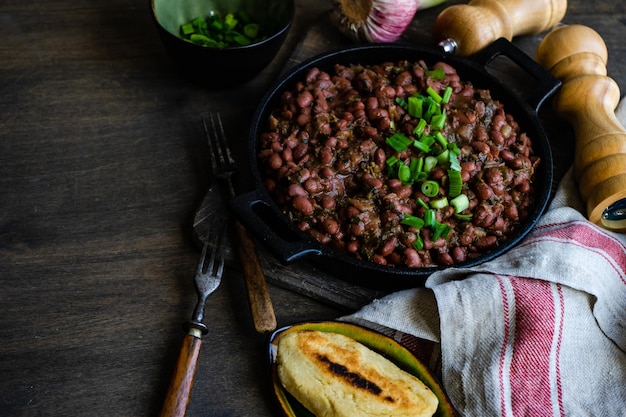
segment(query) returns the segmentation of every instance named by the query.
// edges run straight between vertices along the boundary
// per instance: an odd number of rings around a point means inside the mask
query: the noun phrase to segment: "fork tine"
[[[214,232],[214,228],[210,227],[207,235],[207,239],[203,246],[199,262],[197,266],[196,274],[206,276],[210,275],[216,277],[222,275],[225,258],[225,244],[226,230],[225,223],[222,222],[217,229],[217,233]],[[211,250],[208,259],[207,254],[209,251],[209,246]],[[218,223],[217,219],[214,223]]]
[[[207,235],[207,239],[203,245],[200,258],[196,268],[194,280],[198,298],[192,317],[192,322],[201,323],[203,318],[205,302],[210,294],[217,289],[220,284],[223,273],[225,261],[226,237],[226,224],[221,221],[218,228],[210,226]],[[220,221],[216,220],[212,223],[217,223]]]
[[[210,130],[205,117],[202,118],[205,134],[208,140],[208,144],[210,152],[211,163],[214,175],[218,176],[231,173],[236,170],[236,166],[227,142],[226,136],[220,113],[209,113],[208,118],[211,126]]]
[[[213,140],[212,135],[207,125],[206,119],[203,115],[202,120],[203,126],[207,140],[209,148],[209,154],[211,162],[211,166],[214,173],[218,166],[218,162],[217,157],[219,149],[215,149],[215,140]],[[213,126],[213,121],[212,114],[209,114],[209,118],[211,119],[211,123]]]
[[[215,136],[218,143],[223,153],[225,160],[228,164],[235,164],[231,154],[230,149],[227,143],[227,139],[223,125],[220,112],[216,112],[217,126],[213,122]],[[219,132],[217,131],[219,126]]]

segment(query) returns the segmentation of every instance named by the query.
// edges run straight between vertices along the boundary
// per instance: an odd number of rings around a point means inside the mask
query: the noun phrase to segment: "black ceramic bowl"
[[[158,32],[175,67],[179,72],[201,85],[214,89],[226,89],[249,81],[262,71],[274,58],[280,49],[292,24],[295,11],[294,0],[269,0],[265,1],[251,0],[150,0],[152,16]],[[264,40],[245,46],[218,48],[197,45],[182,39],[180,35],[180,26],[198,17],[205,17],[213,13],[223,16],[228,13],[234,13],[239,11],[246,11],[253,21],[271,29],[272,33]]]
[[[267,127],[269,113],[278,106],[283,92],[294,87],[313,66],[331,72],[335,64],[374,64],[402,59],[413,60],[424,60],[429,66],[441,61],[452,65],[463,80],[472,82],[476,87],[489,89],[493,98],[502,102],[507,112],[513,115],[523,131],[533,139],[534,152],[543,160],[535,172],[534,180],[536,192],[534,209],[526,221],[501,245],[485,253],[481,256],[456,265],[460,268],[471,267],[499,256],[514,246],[529,232],[539,219],[549,200],[553,175],[553,163],[550,143],[539,119],[538,112],[544,101],[558,89],[560,82],[513,45],[504,39],[499,39],[471,60],[443,54],[436,49],[406,45],[372,45],[358,46],[332,52],[313,58],[290,71],[270,90],[262,101],[253,119],[250,132],[248,152],[255,184],[255,189],[234,199],[230,204],[241,222],[261,239],[263,244],[273,252],[280,261],[287,264],[304,258],[315,261],[316,265],[342,279],[370,287],[391,289],[421,286],[431,273],[448,267],[411,268],[396,266],[382,266],[366,260],[360,260],[321,244],[297,228],[280,210],[263,185],[263,175],[257,161],[260,145],[259,136]],[[488,71],[488,64],[501,55],[508,58],[535,79],[535,84],[527,87],[528,97],[523,99],[504,83],[500,81]]]

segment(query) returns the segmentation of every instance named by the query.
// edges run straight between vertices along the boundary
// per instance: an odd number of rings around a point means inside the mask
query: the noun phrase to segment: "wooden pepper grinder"
[[[587,216],[590,221],[609,230],[621,232],[626,230],[626,131],[614,113],[620,99],[620,90],[616,82],[607,76],[606,66],[608,55],[606,46],[600,35],[590,28],[580,25],[571,25],[556,28],[546,35],[537,48],[535,60],[563,82],[561,89],[554,98],[554,108],[557,114],[569,122],[573,127],[576,138],[574,168],[575,176],[578,182],[580,194],[587,207]]]
[[[497,39],[504,37],[510,41],[514,36],[536,34],[549,29],[559,23],[565,14],[567,7],[567,0],[473,0],[467,4],[460,4],[451,6],[442,11],[436,19],[433,31],[434,38],[445,53],[453,53],[463,56],[469,56],[479,51]]]

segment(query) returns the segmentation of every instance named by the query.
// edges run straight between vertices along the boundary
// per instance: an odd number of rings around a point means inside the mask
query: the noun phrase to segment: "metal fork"
[[[194,282],[197,294],[197,302],[190,320],[185,325],[187,332],[183,341],[173,376],[168,389],[164,404],[161,410],[160,417],[183,417],[186,412],[196,371],[199,354],[202,343],[201,337],[209,332],[203,323],[204,309],[208,296],[216,290],[220,284],[223,273],[225,257],[226,227],[220,219],[214,219],[213,225],[209,225],[209,229],[194,276]]]
[[[260,333],[272,331],[276,328],[276,320],[263,270],[253,241],[243,226],[235,220],[235,227],[238,238],[238,251],[246,286],[250,308],[255,328]],[[232,177],[238,170],[229,148],[220,113],[209,113],[207,118],[202,118],[203,124],[209,147],[213,175],[224,182],[230,199],[235,196],[235,191],[233,186]]]

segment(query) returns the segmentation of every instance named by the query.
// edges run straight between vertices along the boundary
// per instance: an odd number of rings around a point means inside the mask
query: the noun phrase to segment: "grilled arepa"
[[[431,417],[437,409],[438,400],[434,393],[416,377],[404,371],[384,357],[351,338],[341,334],[311,330],[302,330],[285,334],[279,339],[277,351],[277,368],[279,379],[286,390],[317,417],[355,417],[392,416]]]

